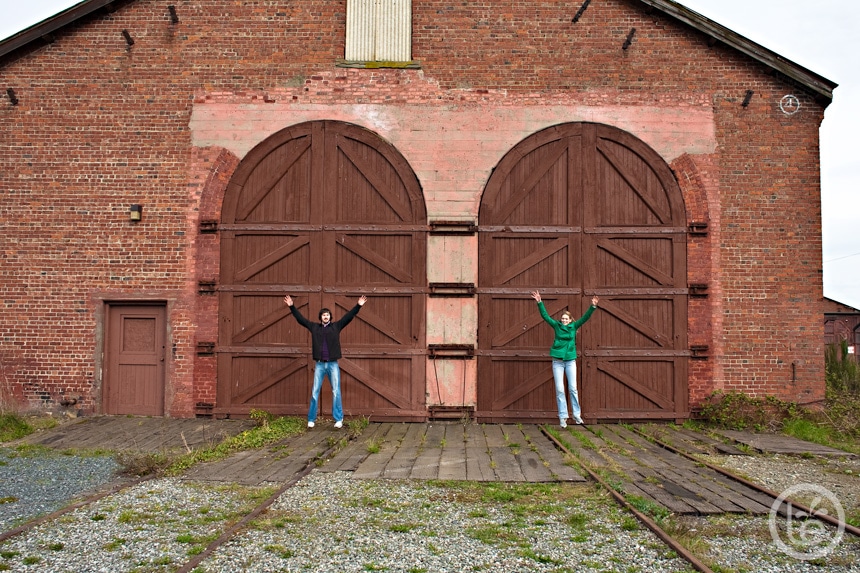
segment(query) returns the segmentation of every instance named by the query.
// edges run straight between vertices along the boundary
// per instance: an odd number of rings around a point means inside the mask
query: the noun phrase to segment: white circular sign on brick
[[[779,103],[779,106],[782,112],[787,115],[793,115],[797,113],[800,109],[800,103],[798,98],[793,95],[790,94],[783,96]]]

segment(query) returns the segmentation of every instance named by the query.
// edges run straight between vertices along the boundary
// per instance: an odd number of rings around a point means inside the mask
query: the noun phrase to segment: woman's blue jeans
[[[564,376],[567,376],[571,405],[574,420],[581,418],[581,410],[578,397],[576,378],[576,360],[571,360],[567,361],[553,360],[552,365],[558,411],[560,420],[568,420],[567,399],[565,393]]]
[[[312,394],[307,420],[310,422],[315,422],[318,410],[320,394],[324,377],[327,376],[331,385],[333,394],[333,417],[336,422],[343,420],[343,411],[340,384],[340,373],[339,366],[337,361],[317,361],[315,367]]]

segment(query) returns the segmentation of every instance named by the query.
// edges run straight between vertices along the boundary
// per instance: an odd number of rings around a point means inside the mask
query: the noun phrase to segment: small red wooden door
[[[105,414],[162,416],[164,411],[165,342],[166,338],[165,309],[162,305],[137,305],[119,304],[108,306],[105,339],[106,354],[103,399],[103,406]]]
[[[644,143],[627,133],[606,125],[579,123],[549,127],[517,145],[498,165],[488,183],[482,201],[479,224],[479,330],[478,419],[486,420],[556,419],[556,409],[549,351],[554,332],[541,318],[529,291],[540,290],[548,312],[557,318],[566,307],[578,318],[586,311],[594,294],[600,296],[600,308],[578,333],[580,395],[584,416],[593,419],[662,419],[687,416],[686,279],[686,219],[680,190],[666,163]]]

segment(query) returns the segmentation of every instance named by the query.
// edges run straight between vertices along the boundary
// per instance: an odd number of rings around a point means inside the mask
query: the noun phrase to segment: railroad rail
[[[632,505],[619,491],[600,476],[584,457],[578,456],[556,437],[546,426],[541,426],[542,431],[560,450],[576,459],[580,467],[595,482],[599,484],[625,509],[631,513],[644,525],[692,566],[697,571],[704,573],[713,573],[713,571],[677,540],[660,527],[658,523]],[[708,463],[633,426],[632,431],[644,439],[662,448],[730,479],[772,500],[771,507],[775,505],[781,495],[718,466]],[[800,503],[783,497],[778,508],[779,513],[792,519],[804,519],[813,518],[830,525],[842,528],[845,532],[860,537],[860,529],[822,512],[816,511]],[[582,431],[585,427],[579,427],[571,431]]]

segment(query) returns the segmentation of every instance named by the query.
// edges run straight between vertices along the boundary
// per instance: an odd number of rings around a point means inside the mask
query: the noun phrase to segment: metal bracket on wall
[[[474,356],[474,346],[466,344],[428,344],[429,356],[432,358],[463,359],[472,359]]]
[[[216,233],[218,229],[218,222],[214,220],[201,220],[199,227],[199,232],[202,234]]]
[[[198,293],[207,295],[216,293],[216,281],[204,281],[202,280],[198,282]]]
[[[689,295],[692,297],[708,297],[708,285],[706,284],[696,283],[688,285]]]
[[[474,283],[429,283],[429,295],[432,297],[471,297],[475,295],[476,291]]]
[[[197,356],[213,356],[216,344],[215,342],[197,342]]]
[[[474,235],[477,231],[477,227],[472,221],[430,221],[430,235]]]
[[[700,221],[695,221],[688,224],[689,231],[688,231],[691,236],[708,236],[708,223]]]
[[[706,360],[708,357],[707,353],[709,349],[709,345],[691,345],[690,348],[691,354],[690,358],[696,360]]]

